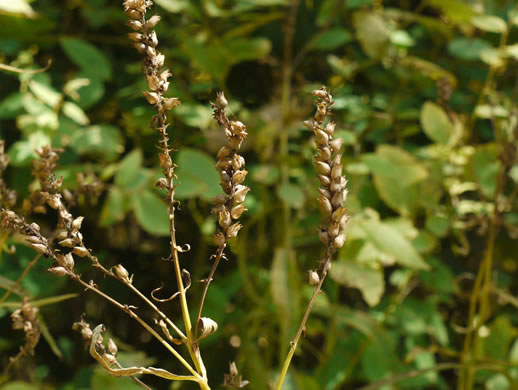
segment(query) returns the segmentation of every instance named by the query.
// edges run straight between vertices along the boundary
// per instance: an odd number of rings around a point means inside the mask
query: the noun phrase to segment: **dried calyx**
[[[240,375],[236,366],[235,362],[230,362],[229,373],[224,375],[224,380],[223,387],[234,389],[239,389],[244,387],[249,384],[249,381],[242,379],[242,375]]]
[[[230,121],[225,112],[228,103],[223,93],[217,95],[216,103],[212,103],[213,111],[213,115],[218,124],[224,128],[225,133],[228,143],[219,150],[217,156],[218,160],[216,166],[220,173],[221,183],[224,194],[219,195],[213,199],[214,206],[211,212],[218,216],[220,229],[215,235],[215,242],[220,247],[225,246],[227,239],[236,237],[242,225],[238,221],[241,216],[247,209],[243,203],[250,188],[242,184],[244,181],[248,172],[245,169],[245,161],[243,157],[238,154],[242,143],[247,137],[246,127],[241,121]]]
[[[13,329],[17,330],[19,329],[24,331],[26,343],[21,349],[22,354],[34,355],[34,349],[40,338],[41,332],[40,334],[39,322],[37,318],[38,310],[34,305],[33,307],[26,296],[23,301],[22,306],[11,314],[12,324]]]
[[[325,120],[331,113],[333,103],[332,96],[324,86],[320,89],[313,91],[313,96],[317,97],[317,110],[313,118],[303,123],[307,128],[313,131],[318,153],[315,158],[315,166],[319,180],[322,186],[319,190],[319,203],[322,213],[327,217],[327,224],[319,228],[319,238],[326,247],[326,253],[321,262],[321,271],[325,272],[329,269],[331,255],[345,244],[345,235],[344,231],[348,218],[347,212],[343,205],[347,197],[346,178],[342,173],[343,167],[341,161],[342,155],[340,151],[344,139],[333,137],[336,126],[334,122]],[[310,273],[310,281],[311,285],[317,285],[319,281],[314,273]]]

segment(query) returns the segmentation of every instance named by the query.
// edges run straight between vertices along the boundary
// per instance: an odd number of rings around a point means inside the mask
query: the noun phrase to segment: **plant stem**
[[[199,323],[201,318],[203,307],[209,286],[212,280],[219,263],[223,256],[224,252],[225,245],[219,247],[213,264],[208,276],[205,280],[201,299],[196,319],[194,336],[196,341],[198,339]]]
[[[130,308],[128,305],[123,305],[97,288],[92,284],[87,283],[81,279],[79,275],[75,274],[70,274],[71,279],[83,285],[87,290],[91,290],[111,303],[118,308],[126,313],[132,318],[133,318],[138,322],[179,360],[181,364],[191,372],[198,382],[203,379],[181,355],[164,339],[151,327],[134,312]]]
[[[306,323],[308,319],[315,302],[318,295],[321,291],[321,288],[327,274],[327,262],[331,261],[328,256],[326,264],[324,264],[319,283],[315,287],[312,296],[299,327],[299,328],[295,337],[290,343],[290,349],[287,356],[285,360],[278,380],[276,386],[276,390],[281,390],[284,381],[286,376],[293,356],[296,350],[299,341],[301,336],[305,329]]]

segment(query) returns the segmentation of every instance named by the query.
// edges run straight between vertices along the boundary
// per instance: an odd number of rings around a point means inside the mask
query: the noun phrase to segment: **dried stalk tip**
[[[320,240],[328,249],[330,255],[345,244],[345,234],[343,233],[347,220],[346,210],[343,206],[347,196],[346,179],[343,175],[343,168],[340,150],[343,144],[343,139],[339,138],[333,139],[336,126],[335,122],[325,120],[330,116],[333,103],[332,96],[324,86],[320,89],[312,92],[313,96],[317,97],[317,110],[313,118],[304,122],[305,126],[314,132],[314,138],[317,148],[317,154],[315,158],[315,169],[319,180],[323,188],[319,188],[320,196],[318,200],[321,211],[327,219],[327,226],[320,227],[319,234]]]
[[[234,389],[239,389],[244,387],[249,384],[249,381],[242,379],[242,375],[240,375],[236,366],[235,362],[230,362],[229,373],[224,375],[224,380],[223,387]]]

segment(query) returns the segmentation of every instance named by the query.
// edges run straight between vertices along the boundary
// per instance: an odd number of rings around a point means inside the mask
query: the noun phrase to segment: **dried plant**
[[[340,151],[344,140],[340,138],[333,139],[334,132],[336,124],[332,121],[326,122],[327,117],[331,114],[331,108],[333,104],[332,95],[323,87],[319,90],[313,91],[313,96],[317,97],[317,110],[313,118],[304,122],[305,126],[314,133],[314,138],[317,148],[317,155],[315,159],[315,166],[318,178],[322,186],[319,190],[320,196],[318,200],[320,208],[326,219],[326,223],[319,230],[319,238],[325,247],[325,251],[320,261],[318,269],[309,271],[309,282],[313,288],[313,293],[296,335],[290,344],[290,349],[286,358],[276,386],[276,390],[281,389],[300,338],[304,332],[307,320],[330,268],[333,254],[345,244],[345,235],[344,231],[348,218],[347,212],[343,205],[347,195],[346,185],[347,181],[342,174],[343,166],[341,162],[342,155]]]
[[[13,365],[24,356],[34,356],[34,350],[40,339],[41,333],[38,318],[37,320],[38,310],[36,307],[32,306],[28,299],[25,297],[20,308],[15,311],[11,314],[12,324],[12,328],[15,330],[23,330],[25,334],[25,344],[20,347],[19,353],[15,356],[10,358],[8,365],[7,365],[1,378],[7,378],[7,374]]]

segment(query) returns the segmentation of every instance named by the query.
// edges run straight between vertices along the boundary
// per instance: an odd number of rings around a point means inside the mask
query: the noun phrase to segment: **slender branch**
[[[290,343],[290,348],[287,356],[285,360],[279,377],[276,386],[276,390],[281,390],[284,381],[286,376],[293,356],[296,350],[299,341],[302,334],[305,330],[306,324],[315,302],[318,295],[321,291],[321,288],[327,274],[325,267],[321,275],[319,283],[314,287],[313,294],[306,310],[295,337]]]
[[[196,339],[198,338],[199,326],[200,321],[202,314],[204,304],[208,289],[217,268],[221,259],[222,259],[224,251],[224,246],[221,246],[218,250],[214,261],[211,269],[208,276],[204,282],[204,286],[196,319],[195,326],[195,330],[194,334]]]
[[[201,380],[202,379],[200,376],[182,356],[166,341],[151,327],[134,312],[130,308],[128,305],[123,305],[113,298],[109,296],[94,286],[82,280],[79,275],[71,273],[69,276],[71,279],[83,285],[86,289],[94,292],[105,299],[137,321],[180,361],[180,363],[192,373],[196,377]]]

